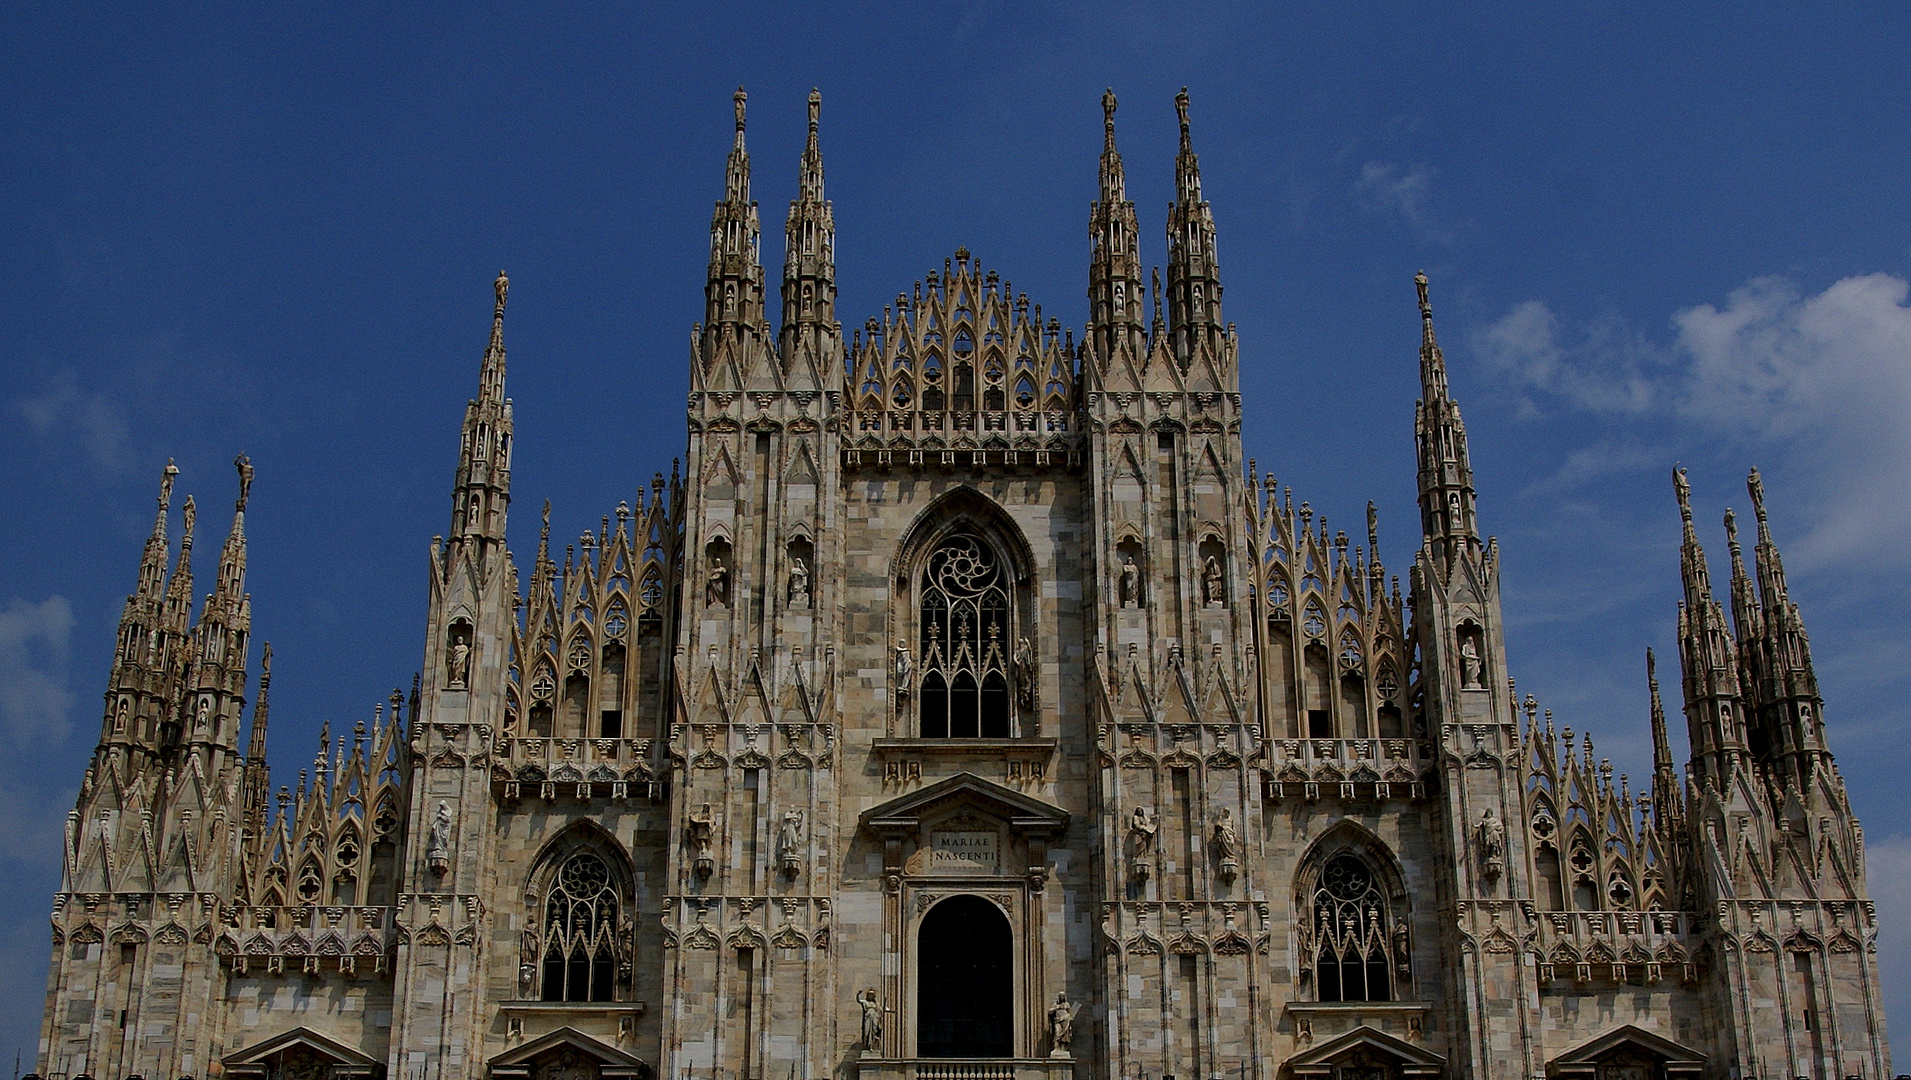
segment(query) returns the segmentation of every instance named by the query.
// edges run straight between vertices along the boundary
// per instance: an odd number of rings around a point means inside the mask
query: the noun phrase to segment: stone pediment
[[[594,1063],[599,1080],[641,1080],[651,1074],[648,1065],[636,1057],[570,1027],[566,1026],[533,1039],[491,1059],[488,1064],[491,1076],[497,1080],[513,1080],[530,1077],[538,1060],[554,1053],[569,1053]]]
[[[223,1058],[224,1071],[227,1076],[245,1078],[266,1076],[271,1060],[287,1053],[311,1055],[329,1063],[329,1074],[334,1077],[371,1077],[381,1070],[382,1063],[357,1049],[305,1027],[298,1027],[272,1037]]]
[[[1591,1078],[1597,1075],[1598,1066],[1612,1055],[1627,1052],[1659,1060],[1667,1078],[1701,1076],[1706,1057],[1698,1051],[1637,1026],[1623,1025],[1553,1058],[1548,1067],[1548,1076],[1562,1078]]]
[[[1070,814],[1062,808],[968,772],[964,772],[871,808],[860,816],[862,826],[880,835],[897,836],[917,833],[925,816],[958,803],[1002,819],[1016,832],[1033,835],[1048,835],[1062,832],[1067,826]]]
[[[1446,1059],[1426,1049],[1371,1027],[1363,1025],[1286,1061],[1286,1074],[1295,1077],[1333,1077],[1335,1066],[1347,1057],[1363,1053],[1393,1062],[1401,1077],[1439,1077],[1445,1073]]]

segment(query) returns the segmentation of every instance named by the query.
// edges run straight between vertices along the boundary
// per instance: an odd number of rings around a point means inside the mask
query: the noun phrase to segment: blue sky
[[[1196,4],[609,7],[467,4],[346,7],[14,4],[0,12],[0,486],[0,958],[0,1050],[34,1051],[61,824],[93,742],[118,610],[132,583],[159,468],[170,455],[202,508],[201,534],[224,535],[239,450],[258,468],[248,524],[256,634],[275,645],[274,783],[310,761],[321,721],[350,724],[411,676],[422,650],[426,540],[446,527],[459,417],[474,386],[497,269],[511,272],[510,391],[517,404],[514,545],[528,555],[547,494],[556,537],[577,535],[681,453],[685,362],[738,83],[750,91],[750,147],[774,273],[812,85],[823,91],[822,142],[838,227],[840,317],[854,327],[964,244],[1067,326],[1084,322],[1087,240],[1104,86],[1120,94],[1119,137],[1152,265],[1171,192],[1175,90],[1186,84],[1243,361],[1249,454],[1350,531],[1377,500],[1386,562],[1404,568],[1415,543],[1411,431],[1418,327],[1410,278],[1424,267],[1472,441],[1484,527],[1501,537],[1513,675],[1637,782],[1648,771],[1643,649],[1672,655],[1678,532],[1667,470],[1686,464],[1707,548],[1723,561],[1722,516],[1757,463],[1818,662],[1833,747],[1866,827],[1893,1016],[1911,1026],[1911,802],[1899,732],[1911,718],[1911,422],[1910,10],[1900,5]]]

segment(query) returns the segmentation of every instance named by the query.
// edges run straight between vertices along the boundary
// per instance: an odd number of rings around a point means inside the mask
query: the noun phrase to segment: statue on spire
[[[240,483],[240,490],[236,506],[236,510],[240,512],[244,511],[249,500],[249,494],[254,472],[247,456],[242,453],[236,458],[234,463],[239,475]]]
[[[496,312],[501,315],[505,308],[508,295],[509,281],[505,273],[501,268],[494,282],[494,287],[496,298]]]

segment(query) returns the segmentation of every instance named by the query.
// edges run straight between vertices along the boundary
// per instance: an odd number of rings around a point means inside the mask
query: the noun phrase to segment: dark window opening
[[[541,998],[548,1001],[608,1001],[614,999],[619,904],[606,864],[596,855],[581,852],[565,861],[552,882],[545,906],[545,938]]]
[[[1010,731],[1010,701],[1008,677],[1009,603],[1006,572],[993,548],[974,535],[959,532],[943,540],[930,554],[924,571],[921,598],[919,713],[921,735],[930,738],[1008,738]]]
[[[1308,723],[1308,733],[1310,738],[1330,738],[1334,737],[1331,715],[1329,711],[1316,709],[1307,711]]]
[[[1392,1001],[1391,971],[1394,958],[1390,954],[1391,926],[1387,904],[1367,864],[1350,854],[1331,858],[1322,869],[1312,900],[1316,995],[1319,1001]]]
[[[617,709],[607,709],[601,711],[600,720],[600,737],[607,738],[620,738],[622,734],[622,711]]]
[[[1007,918],[994,903],[976,896],[955,896],[938,904],[923,918],[918,938],[918,1056],[928,1058],[1007,1058],[1013,1056],[1013,1027],[1012,934]]]

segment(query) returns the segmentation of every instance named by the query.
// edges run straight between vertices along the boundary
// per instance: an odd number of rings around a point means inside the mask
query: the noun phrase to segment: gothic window
[[[545,902],[542,999],[548,1001],[613,1001],[618,961],[617,938],[619,903],[607,864],[595,854],[581,851],[564,862],[555,876]]]
[[[1008,666],[1010,613],[1007,570],[995,549],[970,532],[956,532],[944,538],[931,552],[923,569],[920,598],[920,681],[918,687],[921,735],[928,738],[1006,738],[1010,735]]]
[[[1392,924],[1387,901],[1367,863],[1352,854],[1341,854],[1329,859],[1323,867],[1311,900],[1314,941],[1314,971],[1317,1001],[1391,1001],[1390,928]]]

